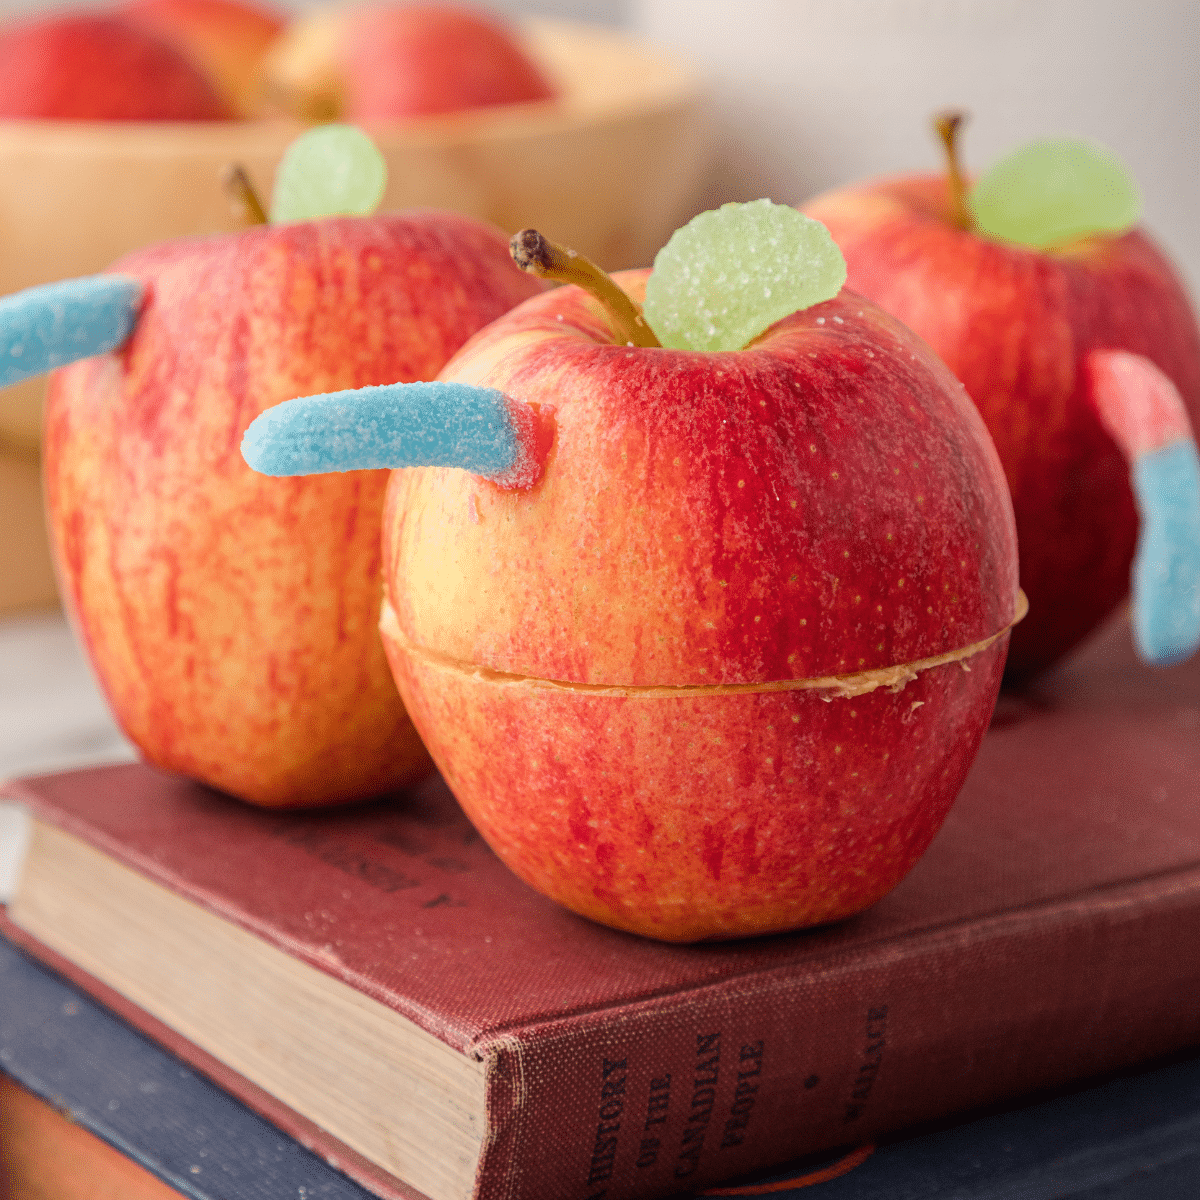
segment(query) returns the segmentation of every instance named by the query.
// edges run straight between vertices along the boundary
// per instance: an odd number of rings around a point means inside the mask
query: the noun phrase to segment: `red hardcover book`
[[[1200,662],[1156,673],[1134,662],[1125,630],[1120,630],[1024,697],[1004,699],[964,791],[934,845],[899,889],[863,916],[816,931],[724,944],[670,947],[598,927],[557,908],[516,881],[478,839],[439,782],[377,804],[319,815],[259,812],[148,767],[128,766],[23,780],[6,791],[33,815],[32,840],[4,929],[269,1118],[383,1196],[614,1200],[685,1192],[797,1156],[1146,1060],[1200,1041]]]

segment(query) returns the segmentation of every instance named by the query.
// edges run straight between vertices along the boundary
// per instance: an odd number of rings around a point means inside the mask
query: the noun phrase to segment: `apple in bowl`
[[[233,111],[200,67],[159,35],[113,13],[56,14],[14,23],[0,27],[0,119],[104,120],[119,121],[212,121],[232,118]]]
[[[647,271],[608,276],[531,233],[516,242],[523,266],[571,285],[527,301],[477,334],[443,370],[440,382],[297,399],[267,411],[248,430],[242,453],[268,474],[406,465],[392,475],[384,517],[384,646],[414,722],[461,804],[497,853],[521,878],[574,911],[613,926],[670,941],[736,937],[834,920],[867,907],[896,884],[931,841],[960,786],[992,714],[1011,626],[1022,614],[1011,506],[993,445],[961,386],[921,341],[876,307],[841,288],[842,260],[820,224],[766,201],[705,214],[680,230]]]
[[[349,5],[310,12],[292,23],[270,49],[264,63],[262,83],[267,98],[281,111],[300,120],[388,121],[553,99],[557,92],[547,74],[521,44],[515,32],[494,15],[477,8],[445,4],[394,3]]]
[[[0,27],[0,118],[90,121],[213,121],[258,115],[260,60],[282,31],[283,20],[269,9],[241,0],[128,0],[113,7],[77,13],[59,13],[7,23]]]
[[[126,0],[117,10],[122,18],[168,41],[200,67],[225,98],[235,114],[243,119],[261,115],[261,72],[263,57],[285,28],[284,19],[273,9],[245,0]]]

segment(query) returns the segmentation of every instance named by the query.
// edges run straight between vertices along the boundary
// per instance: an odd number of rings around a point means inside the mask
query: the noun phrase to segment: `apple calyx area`
[[[967,201],[968,186],[961,164],[958,146],[958,131],[967,118],[965,113],[958,111],[949,111],[936,115],[933,126],[942,143],[946,155],[947,171],[947,190],[950,207],[949,220],[954,227],[965,232],[974,231],[976,223]]]
[[[553,282],[580,286],[602,305],[628,346],[647,348],[661,347],[661,343],[646,321],[640,309],[606,272],[577,252],[553,242],[534,229],[526,229],[514,234],[510,242],[510,251],[516,265],[522,270]]]
[[[414,644],[405,637],[394,609],[387,600],[382,607],[380,629],[408,654],[435,666],[498,685],[516,685],[575,693],[651,699],[687,696],[755,694],[790,691],[815,691],[824,702],[861,697],[884,687],[892,694],[899,693],[923,671],[955,663],[969,673],[968,660],[986,650],[1012,630],[1028,613],[1028,601],[1023,591],[1018,589],[1012,620],[994,634],[955,650],[907,663],[840,675],[738,684],[623,685],[585,683],[549,679],[498,670],[476,663],[460,660]]]

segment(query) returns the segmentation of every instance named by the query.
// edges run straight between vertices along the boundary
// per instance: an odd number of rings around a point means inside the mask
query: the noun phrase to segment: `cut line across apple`
[[[530,299],[476,335],[432,384],[296,399],[263,414],[247,433],[243,452],[259,470],[349,470],[363,462],[395,464],[385,512],[383,642],[406,704],[438,767],[485,838],[521,878],[571,909],[612,926],[675,942],[731,937],[809,925],[858,912],[896,885],[936,833],[991,718],[1011,626],[1022,614],[1010,502],[990,439],[960,385],[918,339],[876,307],[841,289],[841,259],[821,225],[766,201],[721,209],[676,234],[650,271],[603,277],[591,264],[527,231],[513,240],[519,260],[547,278],[582,281]],[[773,305],[757,325],[742,324],[754,294]],[[712,345],[729,315],[727,349],[686,349],[693,337]]]

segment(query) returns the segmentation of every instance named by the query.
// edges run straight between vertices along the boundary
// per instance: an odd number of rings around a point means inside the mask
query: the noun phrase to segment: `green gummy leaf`
[[[1042,249],[1093,234],[1119,234],[1136,224],[1141,214],[1141,201],[1137,186],[1129,171],[1109,149],[1097,143],[1075,138],[1057,138],[1034,141],[1003,158],[980,178],[967,200],[980,232],[1001,239]]]
[[[698,216],[676,232],[656,257],[645,295],[644,317],[664,347],[706,351],[739,350],[781,318],[836,296],[846,278],[845,261],[825,226],[792,208],[764,199],[744,204],[728,204]]]
[[[367,215],[373,212],[383,197],[387,179],[387,167],[382,155],[368,135],[357,127],[343,124],[326,124],[308,130],[289,145],[276,173],[270,215],[272,223],[307,220],[334,215]]]

